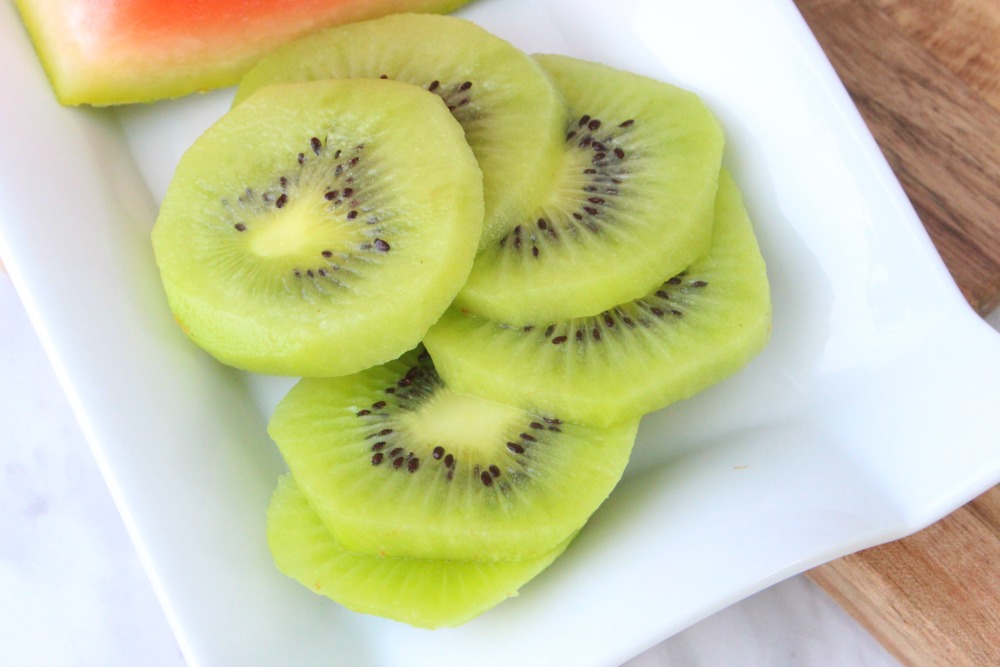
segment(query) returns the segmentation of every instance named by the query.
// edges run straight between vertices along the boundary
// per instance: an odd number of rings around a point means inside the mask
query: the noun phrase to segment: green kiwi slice
[[[152,233],[153,247],[169,303],[179,324],[192,339],[223,362],[247,370],[279,375],[320,376],[347,374],[396,357],[413,347],[449,304],[469,273],[481,231],[483,211],[481,174],[459,126],[438,97],[407,84],[377,79],[291,83],[261,90],[221,118],[183,156],[169,186]]]
[[[418,85],[440,96],[463,127],[467,139],[483,171],[485,212],[482,246],[496,242],[522,220],[551,187],[560,151],[565,105],[547,77],[529,56],[469,21],[454,17],[424,14],[399,14],[341,26],[305,36],[263,58],[242,80],[236,96],[237,104],[257,88],[274,82],[329,78],[388,78]]]
[[[400,558],[490,561],[540,558],[577,531],[610,493],[625,469],[637,429],[638,418],[603,429],[568,423],[555,414],[529,412],[521,408],[451,391],[440,379],[426,350],[420,347],[391,362],[347,377],[302,379],[277,406],[268,429],[309,502],[339,543],[351,551]]]
[[[762,349],[770,333],[771,306],[765,266],[737,185],[726,171],[722,171],[715,209],[714,240],[710,253],[637,300],[621,304],[592,317],[542,321],[516,328],[451,309],[426,334],[424,343],[433,356],[441,376],[457,391],[472,392],[501,402],[527,396],[533,409],[550,410],[582,423],[607,424],[652,411],[689,396],[737,371]]]
[[[546,553],[530,560],[488,563],[482,562],[382,558],[348,551],[336,541],[310,506],[307,498],[290,476],[282,476],[270,503],[267,516],[267,539],[277,569],[315,593],[325,596],[354,611],[385,617],[418,627],[431,629],[460,625],[509,598],[517,595],[518,590],[552,563],[566,548],[573,538],[568,538]]]
[[[564,133],[564,153],[555,187],[530,216],[524,217],[508,236],[482,250],[456,303],[467,310],[512,325],[593,315],[648,293],[666,277],[674,275],[707,251],[711,240],[712,209],[723,147],[723,132],[712,114],[696,95],[663,82],[564,56],[535,56],[567,99],[570,119]]]

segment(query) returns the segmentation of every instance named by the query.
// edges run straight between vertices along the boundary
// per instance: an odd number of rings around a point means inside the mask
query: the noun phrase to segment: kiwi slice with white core
[[[537,64],[529,56],[471,22],[454,17],[423,14],[397,14],[378,19],[339,26],[303,37],[269,54],[244,76],[236,95],[236,105],[256,89],[275,82],[331,78],[388,78],[418,85],[440,96],[464,129],[467,140],[483,170],[485,218],[482,246],[495,242],[521,221],[551,188],[560,154],[565,107],[560,96]]]
[[[412,348],[447,307],[468,275],[480,236],[483,212],[481,174],[460,127],[439,98],[410,85],[390,81],[347,80],[286,84],[261,90],[221,118],[183,155],[166,194],[151,238],[174,318],[194,341],[225,363],[248,370],[277,375],[320,376],[347,374],[393,358]]]
[[[708,250],[711,241],[712,211],[723,147],[723,132],[713,115],[696,95],[663,82],[564,56],[535,56],[567,99],[570,119],[564,133],[564,153],[556,184],[542,204],[507,236],[480,252],[468,281],[455,302],[463,309],[512,325],[593,315],[644,295],[666,278],[679,272]]]
[[[427,352],[420,347],[393,361],[348,377],[303,379],[280,401],[268,428],[298,484],[336,540],[352,551],[399,558],[490,561],[540,558],[578,530],[611,492],[625,469],[637,429],[638,418],[604,429],[568,423],[553,413],[543,414],[451,391],[440,379]]]
[[[429,629],[460,625],[509,598],[515,596],[522,586],[541,572],[567,548],[572,536],[541,556],[523,561],[494,562],[456,561],[387,558],[350,552],[337,542],[310,506],[306,497],[290,476],[282,476],[270,503],[267,516],[267,538],[274,561],[279,570],[315,593],[325,596],[354,611],[384,617]]]
[[[710,252],[639,299],[613,307],[593,317],[541,321],[515,328],[451,309],[426,334],[424,343],[433,356],[440,375],[456,391],[471,392],[500,401],[510,401],[523,396],[534,409],[549,410],[576,421],[601,425],[632,418],[686,398],[737,371],[765,346],[771,327],[771,304],[765,266],[737,185],[726,171],[722,171],[716,200],[713,244]]]

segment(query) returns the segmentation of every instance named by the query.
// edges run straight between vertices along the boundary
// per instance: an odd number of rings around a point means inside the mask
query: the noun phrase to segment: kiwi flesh
[[[399,14],[341,26],[302,37],[264,58],[244,76],[236,94],[235,105],[259,87],[277,82],[330,78],[389,78],[420,86],[440,96],[462,126],[484,175],[485,219],[481,245],[489,245],[505,235],[529,213],[551,187],[561,152],[564,103],[539,66],[527,54],[465,19],[427,14]]]
[[[481,173],[460,127],[439,97],[403,83],[373,79],[292,83],[264,88],[227,113],[184,153],[166,193],[151,238],[167,297],[177,321],[190,338],[226,364],[261,373],[298,376],[343,375],[394,358],[413,347],[451,302],[468,275],[477,247],[483,216]]]
[[[511,327],[452,308],[426,334],[424,343],[433,356],[440,375],[455,391],[472,392],[500,402],[526,396],[531,409],[552,411],[577,422],[604,425],[650,412],[693,394],[737,371],[762,349],[768,339],[771,323],[771,306],[766,269],[738,188],[730,175],[723,170],[716,199],[713,244],[710,253],[635,301],[623,303],[592,317],[539,321],[523,327]]]
[[[315,593],[326,596],[351,610],[404,622],[416,627],[432,629],[459,625],[517,594],[518,589],[541,572],[568,547],[572,536],[541,556],[527,560],[489,563],[483,562],[383,558],[349,551],[337,542],[310,506],[306,497],[290,476],[282,476],[272,497],[267,514],[267,539],[277,569]]]
[[[537,413],[473,396],[453,392],[441,381],[427,352],[420,347],[391,362],[342,378],[303,378],[278,404],[268,428],[301,490],[336,540],[352,551],[394,558],[489,561],[541,558],[579,529],[616,486],[629,458],[639,418],[599,429],[566,422],[554,413]]]
[[[712,212],[724,141],[722,130],[711,112],[696,95],[662,82],[566,56],[535,56],[562,93],[569,107],[563,156],[555,186],[530,216],[526,216],[508,235],[480,252],[468,281],[455,301],[460,308],[511,325],[596,315],[616,305],[639,298],[707,252],[711,241]]]

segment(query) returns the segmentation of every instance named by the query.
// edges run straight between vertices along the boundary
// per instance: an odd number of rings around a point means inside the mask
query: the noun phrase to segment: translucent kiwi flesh
[[[153,231],[154,250],[170,305],[179,324],[193,340],[228,365],[263,373],[302,376],[346,374],[391,359],[412,348],[450,303],[469,272],[481,231],[483,210],[481,174],[459,126],[438,97],[409,85],[388,81],[344,80],[286,84],[261,90],[221,118],[184,155],[169,186]]]
[[[526,583],[543,570],[566,549],[573,537],[568,538],[543,555],[529,560],[489,563],[470,561],[454,561],[387,558],[350,552],[338,543],[310,506],[306,497],[289,476],[281,477],[268,509],[267,524],[268,543],[278,569],[315,593],[326,596],[352,610],[404,622],[417,627],[434,629],[462,624],[512,596]]]
[[[483,172],[485,219],[481,245],[491,244],[509,232],[550,191],[559,156],[565,105],[548,78],[529,56],[469,21],[453,17],[422,14],[398,14],[379,19],[340,26],[306,36],[262,59],[242,80],[236,96],[237,104],[259,87],[277,82],[331,78],[389,78],[419,86],[441,97],[461,125]]]
[[[552,413],[533,413],[520,408],[454,392],[441,381],[428,354],[420,348],[386,364],[347,377],[302,379],[279,404],[268,427],[294,478],[336,540],[351,551],[400,558],[494,561],[531,559],[542,556],[579,529],[613,489],[626,466],[638,423],[638,417],[603,429],[569,423]]]
[[[427,333],[424,341],[445,381],[457,391],[473,392],[499,401],[526,400],[532,409],[553,411],[577,422],[606,425],[647,413],[689,396],[737,371],[762,349],[770,333],[771,307],[765,266],[739,192],[730,175],[723,170],[716,199],[713,247],[708,254],[637,300],[618,305],[592,317],[556,321],[546,320],[519,327],[508,326],[452,308]]]
[[[674,275],[707,251],[711,241],[712,209],[724,140],[716,119],[694,94],[655,80],[562,56],[535,56],[563,94],[569,107],[563,157],[554,189],[506,237],[482,250],[455,304],[464,310],[512,325],[594,315],[629,300],[641,297],[669,276]]]

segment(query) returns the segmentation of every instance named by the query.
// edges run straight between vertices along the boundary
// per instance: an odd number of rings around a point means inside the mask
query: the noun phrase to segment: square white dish
[[[275,572],[264,543],[264,508],[283,465],[263,429],[271,408],[291,381],[254,377],[223,368],[189,344],[172,321],[160,288],[147,237],[160,199],[182,150],[228,107],[232,91],[116,110],[64,109],[55,102],[11,4],[0,15],[4,105],[0,166],[0,251],[53,361],[191,665],[353,664],[366,665],[616,664],[727,604],[794,573],[848,552],[913,532],[1000,480],[1000,450],[985,419],[1000,403],[1000,337],[967,308],[845,92],[789,0],[636,0],[614,4],[582,0],[480,0],[461,13],[529,52],[567,53],[661,78],[694,90],[716,111],[728,135],[726,163],[742,187],[769,266],[775,305],[774,336],[767,350],[743,373],[697,397],[644,419],[627,478],[563,558],[515,598],[459,629],[429,632],[347,612]]]

